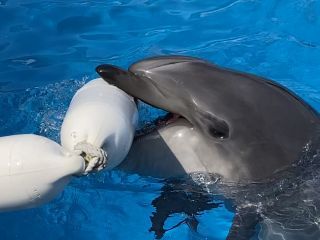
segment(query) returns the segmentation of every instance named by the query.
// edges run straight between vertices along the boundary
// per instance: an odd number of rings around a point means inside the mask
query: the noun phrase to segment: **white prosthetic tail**
[[[94,171],[100,170],[104,168],[111,169],[120,164],[126,156],[131,146],[138,118],[138,113],[134,99],[121,90],[114,86],[110,85],[102,79],[96,79],[89,82],[76,92],[72,100],[61,128],[61,143],[63,147],[70,151],[75,151],[83,156],[87,163],[86,166],[85,174]]]
[[[0,137],[0,151],[1,155],[0,164],[0,211],[14,210],[26,208],[34,207],[52,200],[56,195],[62,191],[65,186],[70,180],[73,175],[77,175],[83,173],[85,166],[84,160],[81,156],[68,152],[55,142],[44,137],[30,134],[24,135],[16,135],[5,137]]]

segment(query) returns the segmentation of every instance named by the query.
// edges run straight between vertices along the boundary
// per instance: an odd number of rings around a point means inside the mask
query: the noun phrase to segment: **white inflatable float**
[[[78,90],[73,98],[64,120],[61,131],[61,140],[62,146],[47,138],[31,134],[0,137],[0,211],[14,210],[34,207],[52,200],[64,187],[70,180],[73,175],[81,175],[100,170],[104,168],[111,169],[118,165],[126,156],[131,146],[138,117],[138,112],[133,99],[120,89],[110,85],[101,79],[96,79],[91,81]]]
[[[126,156],[131,146],[133,139],[138,118],[138,113],[136,105],[133,98],[118,88],[106,82],[100,78],[91,81],[77,91],[72,100],[62,125],[61,130],[61,142],[62,146],[70,151],[81,151],[85,159],[89,161],[86,171],[99,170],[103,168],[112,169],[121,163]]]
[[[0,210],[3,211],[34,207],[51,200],[59,193],[70,180],[72,175],[80,174],[84,171],[85,163],[81,156],[68,152],[55,142],[44,137],[30,134],[26,135],[16,135],[0,138],[0,151],[1,155],[0,166]]]

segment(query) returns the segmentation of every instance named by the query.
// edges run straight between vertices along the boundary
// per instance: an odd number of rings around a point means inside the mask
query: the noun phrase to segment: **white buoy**
[[[111,169],[120,164],[127,154],[131,146],[138,118],[138,113],[136,105],[133,98],[118,88],[106,82],[100,78],[89,82],[77,91],[72,100],[63,122],[61,130],[61,145],[70,151],[76,150],[82,152],[85,159],[91,160],[86,169],[86,173],[95,170],[101,170],[102,168]]]
[[[44,137],[30,134],[24,135],[16,135],[4,137],[0,137],[0,152],[1,156],[0,161],[0,211],[14,210],[34,207],[52,200],[56,195],[62,191],[64,187],[70,180],[73,175],[83,173],[85,166],[85,162],[81,156],[68,152],[55,142]]]

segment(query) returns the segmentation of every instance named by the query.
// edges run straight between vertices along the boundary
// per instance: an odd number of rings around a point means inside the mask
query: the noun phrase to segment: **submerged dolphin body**
[[[320,123],[319,116],[308,104],[287,89],[272,81],[253,75],[221,68],[206,61],[197,58],[178,56],[164,56],[143,60],[133,64],[127,71],[111,65],[99,65],[96,70],[101,77],[108,82],[115,85],[129,94],[149,104],[183,116],[192,126],[183,126],[193,130],[198,140],[198,144],[205,142],[209,148],[214,149],[215,155],[211,158],[207,156],[201,160],[207,171],[220,174],[229,180],[236,181],[258,181],[266,179],[276,172],[290,165],[298,159],[303,148],[312,137]],[[156,172],[158,177],[176,176],[180,174],[187,168],[173,162],[179,163],[180,159],[161,161],[162,168],[158,168],[160,158],[156,158],[150,165],[151,158],[146,161],[133,164],[126,163],[126,170],[149,173]],[[184,152],[184,144],[176,145],[175,150]],[[201,157],[212,153],[204,151],[196,154]],[[162,145],[166,145],[166,140],[162,138]],[[153,153],[158,154],[155,144]],[[192,172],[191,164],[188,171]],[[192,133],[185,136],[193,136]]]

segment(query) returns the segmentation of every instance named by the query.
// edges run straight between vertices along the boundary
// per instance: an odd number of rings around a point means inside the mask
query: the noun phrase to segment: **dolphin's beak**
[[[110,84],[116,85],[118,83],[119,79],[123,77],[128,75],[127,71],[113,65],[105,64],[103,64],[96,67],[96,72],[106,81]]]

